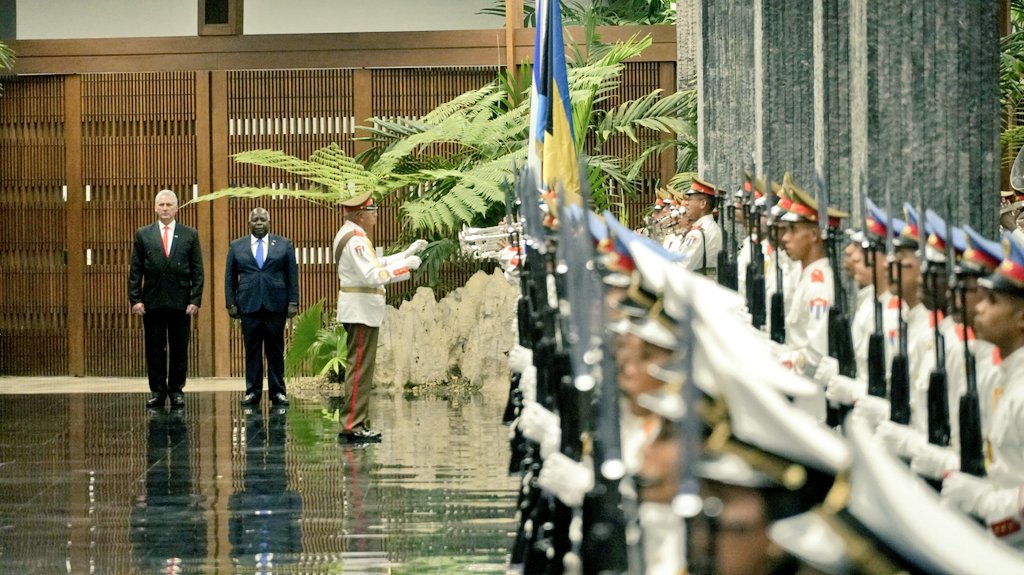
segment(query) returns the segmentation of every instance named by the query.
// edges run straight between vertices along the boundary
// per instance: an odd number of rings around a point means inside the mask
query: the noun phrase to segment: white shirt
[[[257,239],[254,235],[250,235],[250,240],[251,252],[255,259],[257,256]],[[267,240],[270,234],[258,239],[262,239],[263,251],[264,259],[267,257],[268,253],[269,244]]]
[[[867,296],[860,304],[855,312],[851,325],[851,332],[853,340],[857,369],[857,380],[864,382],[868,381],[868,352],[870,336],[875,332],[875,310],[874,306],[875,300],[870,297],[874,290],[874,286],[868,286],[860,291],[866,291]],[[882,290],[877,299],[884,311],[894,296],[887,290]],[[888,374],[888,368],[891,358],[888,354],[884,353],[883,358]],[[884,314],[881,329],[884,336],[885,332]],[[883,346],[883,352],[889,352],[888,346]],[[862,295],[858,293],[858,301]]]
[[[681,263],[687,269],[697,272],[705,268],[716,269],[718,255],[722,248],[721,229],[711,213],[698,219],[691,227],[684,238],[681,252],[686,256]]]
[[[996,405],[992,421],[991,433],[989,438],[992,457],[991,464],[987,467],[988,476],[997,487],[1012,487],[1019,486],[1024,478],[1024,348],[1020,348],[1004,359],[998,369],[1002,380],[1003,392]]]
[[[404,265],[404,258],[387,257],[377,258],[374,247],[362,228],[351,221],[346,221],[335,237],[332,243],[332,253],[337,252],[337,247],[345,235],[352,233],[343,250],[337,264],[339,283],[339,294],[337,308],[337,321],[344,323],[357,323],[372,327],[379,327],[383,321],[386,304],[384,285],[410,278],[410,270]]]

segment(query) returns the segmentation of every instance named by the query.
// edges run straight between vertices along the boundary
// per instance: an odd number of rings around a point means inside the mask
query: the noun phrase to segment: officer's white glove
[[[405,250],[405,254],[409,256],[417,254],[427,247],[428,243],[425,239],[417,239]]]
[[[517,344],[510,349],[508,359],[510,369],[516,373],[523,373],[526,368],[533,365],[533,354],[532,350]]]
[[[524,404],[536,403],[537,370],[533,365],[529,365],[522,373],[519,383],[519,388],[522,394]]]
[[[412,270],[415,270],[419,268],[421,263],[421,258],[415,255],[410,255],[405,258],[404,263],[405,267],[407,267]]]
[[[821,358],[814,372],[812,379],[823,385],[828,385],[831,379],[839,375],[839,365],[838,360],[830,356],[826,356]]]
[[[830,378],[826,386],[825,396],[829,403],[836,405],[853,405],[860,399],[866,395],[866,383],[849,377],[837,374]]]
[[[587,465],[575,461],[561,453],[553,453],[545,460],[538,477],[538,484],[546,491],[554,495],[566,505],[572,507],[581,507],[585,495],[594,488],[594,477],[593,470]]]
[[[867,395],[857,400],[852,414],[863,419],[871,428],[875,428],[879,423],[889,418],[891,406],[888,400],[875,396]]]
[[[994,487],[989,481],[958,471],[952,471],[943,481],[940,495],[943,503],[966,513],[980,517],[979,508],[985,496],[994,492]]]
[[[927,437],[920,431],[905,425],[886,420],[879,423],[875,433],[892,453],[904,458],[909,459],[927,444]]]
[[[558,415],[548,410],[535,401],[524,405],[521,411],[519,419],[519,429],[525,437],[537,443],[542,443],[548,434],[560,434],[560,420]]]
[[[927,444],[918,449],[911,459],[911,469],[920,476],[931,479],[941,480],[947,472],[960,469],[960,456],[950,448]]]

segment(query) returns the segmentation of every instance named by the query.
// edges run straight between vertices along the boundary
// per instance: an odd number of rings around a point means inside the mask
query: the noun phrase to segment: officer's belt
[[[385,295],[386,293],[385,288],[381,287],[340,287],[338,291],[345,293],[355,293],[376,294]]]

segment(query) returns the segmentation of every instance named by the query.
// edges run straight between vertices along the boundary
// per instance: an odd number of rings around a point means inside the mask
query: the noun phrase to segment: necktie
[[[255,259],[257,264],[260,269],[262,269],[264,262],[265,257],[264,254],[264,250],[261,238],[257,239]]]
[[[166,257],[169,257],[169,226],[165,225],[163,229],[163,233],[162,237],[163,245],[164,252]]]

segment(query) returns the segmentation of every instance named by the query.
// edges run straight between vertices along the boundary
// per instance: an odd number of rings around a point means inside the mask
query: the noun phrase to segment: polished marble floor
[[[504,573],[511,532],[516,481],[507,476],[507,430],[500,424],[501,402],[479,396],[460,403],[437,399],[375,398],[371,413],[374,426],[384,431],[383,443],[361,447],[338,446],[336,422],[319,402],[294,400],[289,408],[244,409],[238,405],[241,391],[215,386],[189,388],[184,410],[146,410],[145,395],[131,386],[86,393],[87,385],[24,395],[8,378],[0,388],[0,573],[110,573],[349,573]]]

